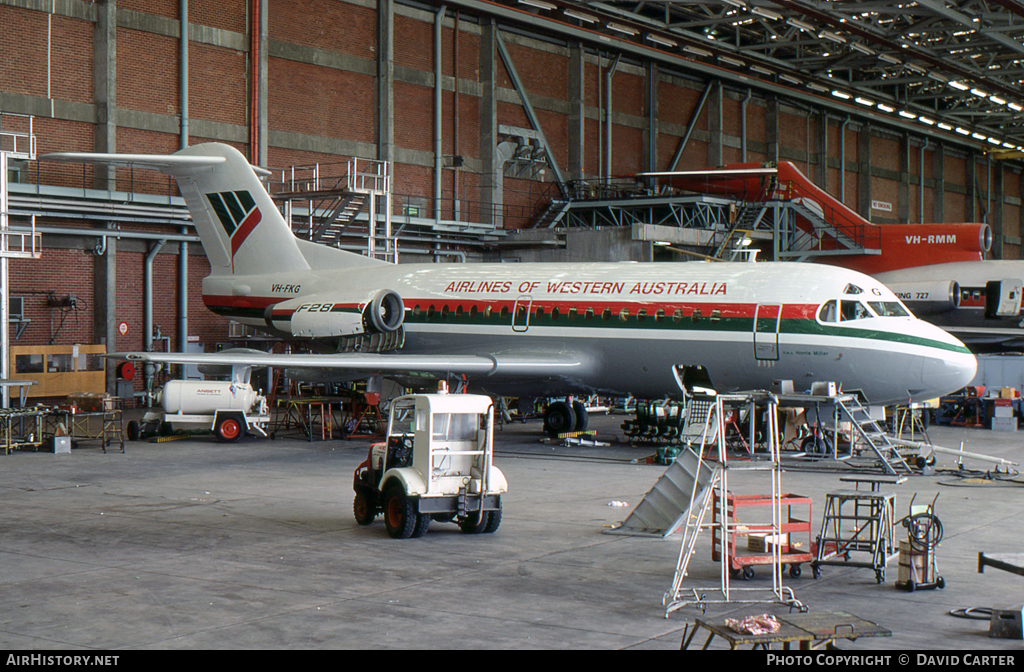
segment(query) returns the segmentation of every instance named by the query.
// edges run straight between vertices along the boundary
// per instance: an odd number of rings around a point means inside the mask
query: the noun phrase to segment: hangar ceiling
[[[522,22],[576,38],[589,34],[678,56],[728,73],[741,74],[744,80],[792,89],[795,94],[814,93],[829,106],[863,113],[921,133],[947,134],[995,153],[1024,151],[1024,4],[1015,0],[975,0],[953,3],[942,0],[917,0],[913,2],[844,2],[820,0],[724,0],[717,2],[650,0],[643,1],[501,0],[483,5],[517,10],[502,17]],[[457,6],[477,3],[452,0]]]

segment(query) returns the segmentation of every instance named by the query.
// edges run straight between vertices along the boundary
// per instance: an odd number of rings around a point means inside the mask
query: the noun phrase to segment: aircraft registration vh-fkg
[[[213,269],[202,285],[204,304],[213,312],[309,346],[317,354],[275,354],[250,351],[197,354],[167,353],[127,353],[122,356],[141,361],[328,369],[351,375],[459,377],[478,391],[509,396],[552,397],[594,393],[655,399],[681,396],[682,367],[700,367],[718,391],[770,389],[774,380],[793,380],[798,391],[817,381],[837,381],[876,404],[927,400],[963,387],[976,375],[976,359],[958,339],[910,314],[896,296],[876,279],[848,269],[793,263],[639,263],[393,264],[295,238],[244,155],[227,145],[212,143],[191,146],[172,155],[50,154],[43,159],[154,168],[176,178]],[[550,404],[545,419],[549,431],[570,431],[585,421],[585,414],[564,402]]]

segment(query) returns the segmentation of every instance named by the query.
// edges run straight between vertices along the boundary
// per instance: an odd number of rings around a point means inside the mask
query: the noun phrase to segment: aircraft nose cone
[[[960,389],[969,384],[976,375],[977,367],[977,360],[972,353],[951,352],[942,357],[929,357],[924,359],[922,363],[922,383],[929,392],[929,396],[924,398],[934,398]]]

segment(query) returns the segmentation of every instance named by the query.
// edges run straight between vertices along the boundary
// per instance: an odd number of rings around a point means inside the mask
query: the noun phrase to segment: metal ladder
[[[840,415],[849,420],[854,430],[851,436],[851,442],[856,436],[866,443],[881,461],[886,471],[893,476],[901,472],[907,474],[913,473],[911,469],[897,449],[897,444],[893,442],[892,438],[870,415],[869,411],[855,395],[844,395],[836,398],[836,405]]]
[[[721,599],[709,599],[705,592],[712,588],[689,588],[689,599],[684,595],[683,582],[688,575],[689,563],[696,551],[696,542],[702,529],[714,526],[718,528],[723,545],[736,531],[736,523],[729,520],[727,502],[729,495],[728,474],[730,470],[741,469],[765,470],[770,473],[772,521],[765,531],[772,535],[779,535],[781,528],[781,468],[777,428],[775,424],[777,401],[774,396],[764,393],[717,395],[714,410],[708,414],[702,441],[697,456],[699,465],[711,471],[710,480],[701,492],[693,489],[675,573],[670,591],[663,596],[667,617],[674,611],[687,606],[696,606],[703,609],[711,602],[743,602],[760,603],[774,601],[789,607],[806,611],[806,607],[798,600],[790,588],[783,585],[781,552],[778,544],[772,544],[772,588],[732,588],[730,584],[729,559],[728,552],[720,553],[720,585]],[[764,462],[728,465],[725,436],[727,412],[726,405],[733,407],[738,404],[751,405],[759,401],[767,404],[769,460]],[[741,600],[732,594],[741,591],[749,592],[770,590],[773,599]],[[716,498],[723,513],[720,520],[705,524],[706,512]],[[712,435],[718,445],[717,458],[712,465],[706,463],[713,460],[710,452]]]

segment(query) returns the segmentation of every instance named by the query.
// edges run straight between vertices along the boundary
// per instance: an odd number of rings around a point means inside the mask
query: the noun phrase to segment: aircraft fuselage
[[[818,310],[828,299],[874,303],[897,302],[896,297],[880,283],[843,269],[780,263],[542,264],[418,264],[318,270],[260,276],[209,276],[204,282],[204,300],[211,310],[257,327],[287,328],[288,319],[308,311],[361,311],[365,306],[357,299],[384,288],[400,294],[405,306],[403,354],[506,352],[526,351],[577,355],[585,362],[577,374],[543,379],[472,379],[473,389],[502,394],[552,395],[591,392],[652,398],[679,395],[672,365],[704,365],[718,390],[770,389],[773,381],[792,379],[798,391],[819,380],[840,381],[846,390],[860,390],[874,403],[925,399],[951,391],[977,363],[961,344],[940,330],[912,317],[867,316],[851,321],[823,322]],[[268,323],[268,308],[295,299],[291,316],[277,311]],[[306,340],[321,351],[335,347],[329,337]]]

